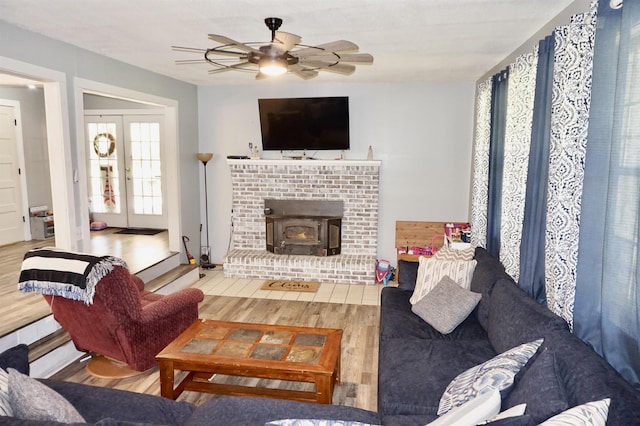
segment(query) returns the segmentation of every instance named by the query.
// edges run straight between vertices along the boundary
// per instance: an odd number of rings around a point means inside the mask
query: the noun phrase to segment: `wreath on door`
[[[111,156],[115,150],[116,144],[116,139],[112,134],[107,132],[108,133],[100,133],[96,135],[93,141],[93,147],[96,154],[101,158],[107,158]]]

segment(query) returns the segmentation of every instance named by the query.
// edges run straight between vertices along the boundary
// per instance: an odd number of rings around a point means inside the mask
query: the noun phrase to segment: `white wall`
[[[350,96],[350,117],[351,150],[346,153],[346,159],[366,159],[369,144],[373,147],[374,158],[381,161],[378,257],[395,262],[395,221],[400,220],[453,221],[468,222],[475,83],[409,83],[367,84],[296,82],[285,80],[278,83],[261,81],[245,86],[215,86],[198,88],[199,148],[201,152],[214,152],[214,157],[207,167],[209,194],[209,228],[213,262],[221,264],[229,243],[231,216],[231,186],[229,169],[226,163],[226,155],[248,155],[248,142],[261,144],[257,98],[277,97]],[[332,159],[340,154],[335,151],[320,152],[315,156],[322,159]],[[264,158],[279,158],[279,152],[262,153]],[[202,165],[194,159],[194,165],[198,163],[202,182]],[[200,214],[204,224],[204,205]],[[203,230],[202,239],[207,239]]]

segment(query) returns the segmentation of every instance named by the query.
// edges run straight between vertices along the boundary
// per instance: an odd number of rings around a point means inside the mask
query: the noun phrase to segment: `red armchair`
[[[205,297],[200,289],[187,288],[168,295],[160,295],[144,290],[144,282],[123,267],[117,266],[101,279],[95,289],[93,304],[89,305],[82,302],[52,295],[43,295],[51,307],[54,317],[69,334],[78,350],[97,353],[112,359],[126,363],[131,368],[138,371],[144,371],[156,365],[155,356],[185,329],[198,318],[198,305]]]

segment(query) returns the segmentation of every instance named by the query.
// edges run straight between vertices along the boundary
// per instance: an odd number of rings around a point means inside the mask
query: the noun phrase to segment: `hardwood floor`
[[[0,247],[0,299],[3,308],[0,312],[0,337],[42,318],[50,313],[49,308],[41,295],[33,293],[23,293],[16,290],[23,257],[26,252],[32,249],[50,246],[55,243],[53,239],[47,240],[36,240],[16,243]],[[124,234],[115,234],[120,228],[108,228],[101,231],[91,231],[91,253],[98,255],[112,255],[124,259],[132,272],[136,273],[172,255],[168,248],[168,232],[165,231],[153,236]]]
[[[378,337],[379,323],[379,306],[365,305],[232,297],[207,295],[199,307],[200,317],[207,319],[304,326],[336,328],[343,328],[342,349],[342,372],[341,383],[335,387],[333,404],[351,406],[376,411],[377,396]],[[135,377],[117,380],[100,379],[89,375],[84,367],[84,363],[77,362],[51,377],[55,379],[121,389],[156,395],[160,394],[159,372],[157,367]],[[228,383],[250,385],[259,382],[263,386],[307,390],[310,385],[292,382],[222,376],[215,379]],[[217,396],[195,392],[184,392],[177,400],[200,404]],[[177,375],[177,381],[184,376]]]

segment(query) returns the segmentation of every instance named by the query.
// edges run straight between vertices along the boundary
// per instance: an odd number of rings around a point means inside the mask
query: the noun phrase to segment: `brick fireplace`
[[[379,181],[380,161],[318,160],[238,160],[228,159],[228,164],[231,172],[233,220],[232,248],[224,258],[224,276],[245,278],[317,280],[327,282],[361,284],[374,284],[377,243]],[[267,233],[265,209],[269,203],[273,199],[276,203],[300,200],[314,203],[326,201],[337,202],[342,206],[340,255],[321,256],[292,253],[276,254],[266,250]],[[323,216],[332,217],[337,215],[332,213]]]

